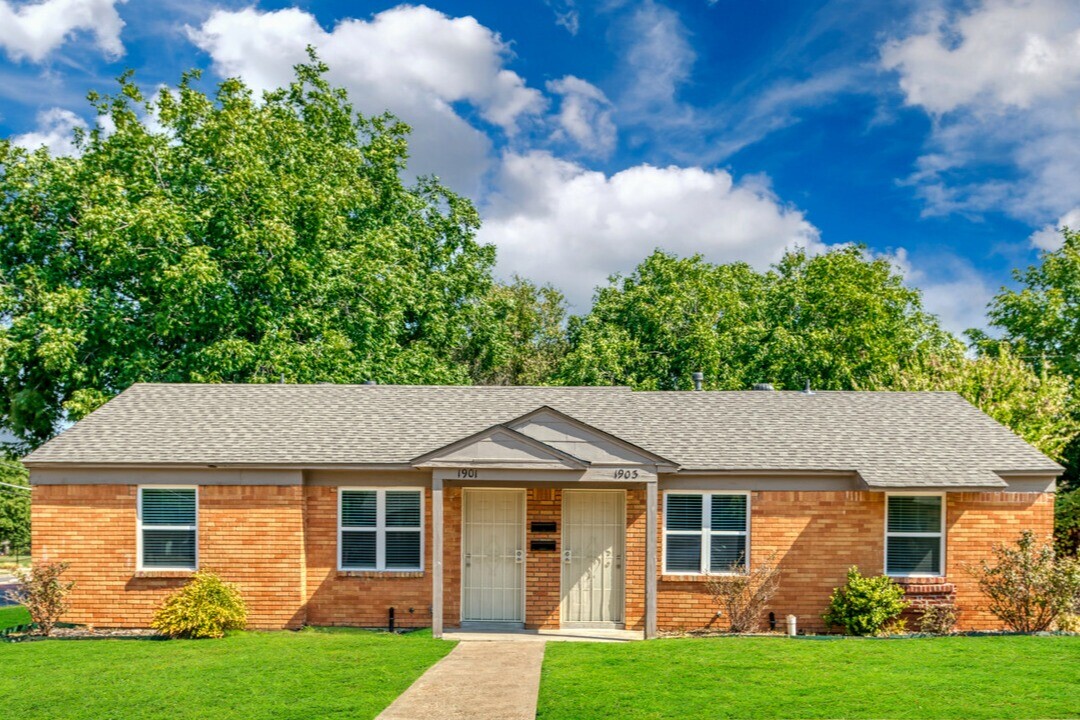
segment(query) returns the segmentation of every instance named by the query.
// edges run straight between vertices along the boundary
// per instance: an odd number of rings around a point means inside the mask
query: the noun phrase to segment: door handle
[[[519,549],[515,551],[514,555],[516,563],[520,564],[524,562],[524,551]]]
[[[572,554],[570,550],[563,550],[563,562],[569,564],[572,558]]]
[[[471,566],[471,553],[466,553],[465,556],[465,565],[467,566]]]
[[[618,553],[615,557],[615,566],[618,570],[622,568],[622,555]]]

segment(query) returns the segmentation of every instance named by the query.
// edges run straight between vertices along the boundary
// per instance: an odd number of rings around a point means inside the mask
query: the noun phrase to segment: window
[[[138,501],[139,529],[138,546],[138,566],[140,570],[194,570],[197,566],[197,489],[193,487],[140,487]]]
[[[343,570],[418,571],[422,569],[423,538],[422,502],[423,491],[418,489],[342,489],[339,493],[339,568]]]
[[[745,493],[737,494],[710,494],[665,492],[664,525],[664,572],[674,574],[716,574],[746,571],[748,554],[749,495]]]
[[[889,495],[887,499],[886,526],[886,574],[900,576],[943,576],[944,536],[944,495]]]

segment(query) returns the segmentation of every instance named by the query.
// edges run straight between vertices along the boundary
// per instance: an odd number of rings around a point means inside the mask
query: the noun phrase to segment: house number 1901
[[[457,478],[462,479],[476,479],[478,476],[478,471],[475,469],[469,469],[463,468],[457,470]]]

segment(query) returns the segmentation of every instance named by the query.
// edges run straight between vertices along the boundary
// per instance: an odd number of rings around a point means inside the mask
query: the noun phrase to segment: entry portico
[[[551,565],[551,557],[559,558],[559,626],[622,629],[626,622],[627,527],[635,521],[628,516],[627,490],[645,495],[644,545],[639,552],[653,561],[643,574],[644,626],[646,637],[656,634],[656,592],[657,484],[659,473],[676,472],[679,465],[545,405],[509,422],[498,424],[414,459],[411,466],[432,471],[432,611],[434,635],[442,636],[446,595],[445,488],[461,489],[460,624],[505,624],[508,628],[527,624],[528,578],[552,579],[526,570],[530,561]],[[528,499],[530,489],[559,490],[558,520],[536,520]]]

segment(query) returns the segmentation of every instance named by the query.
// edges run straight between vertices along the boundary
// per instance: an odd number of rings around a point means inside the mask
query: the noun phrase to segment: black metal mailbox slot
[[[552,521],[535,521],[531,523],[531,532],[536,533],[556,532],[557,526],[556,522]]]
[[[556,540],[532,540],[530,543],[530,550],[535,551],[556,551]]]

